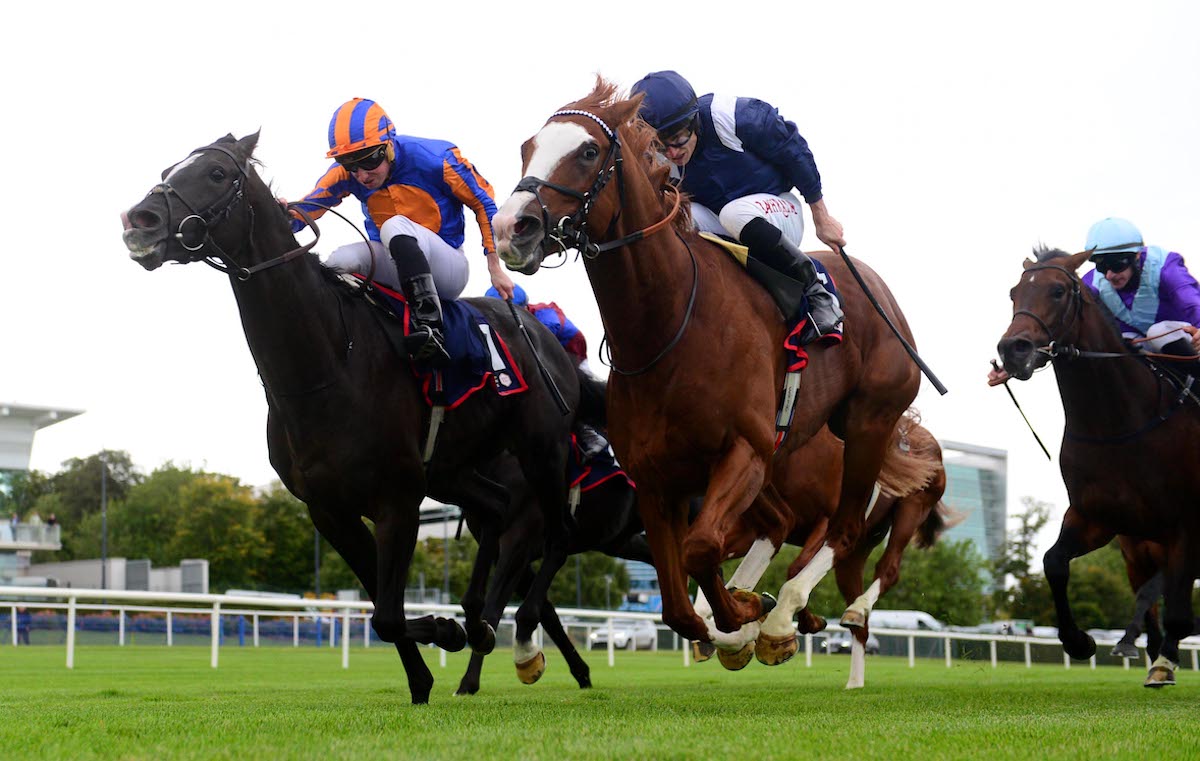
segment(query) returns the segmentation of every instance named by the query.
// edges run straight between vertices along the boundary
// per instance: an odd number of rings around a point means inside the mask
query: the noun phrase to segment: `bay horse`
[[[348,291],[292,234],[289,218],[256,171],[253,156],[258,133],[236,140],[231,134],[195,151],[163,173],[162,182],[123,215],[124,241],[133,259],[150,271],[167,261],[182,263],[204,261],[228,274],[248,344],[263,383],[268,408],[267,435],[270,460],[286,488],[306,505],[315,527],[345,559],[375,605],[371,624],[381,639],[395,643],[405,670],[413,703],[427,703],[433,681],[417,643],[433,643],[446,649],[491,649],[495,635],[482,619],[482,599],[464,602],[467,632],[452,619],[405,619],[404,590],[417,535],[420,503],[426,495],[498,515],[508,506],[506,490],[479,471],[506,450],[514,455],[546,515],[547,557],[529,599],[536,601],[538,587],[547,587],[555,559],[565,558],[566,464],[571,418],[561,414],[536,366],[532,346],[517,340],[507,342],[518,366],[526,372],[527,392],[502,397],[486,389],[446,413],[427,466],[421,449],[432,417],[413,365],[394,351],[372,306]],[[550,332],[528,320],[529,335],[569,408],[575,406],[580,394],[576,369]],[[504,303],[493,299],[470,300],[494,328],[511,325]],[[536,602],[530,602],[517,616],[531,633],[537,622]]]
[[[504,609],[515,593],[524,600],[534,576],[533,563],[541,557],[545,531],[542,512],[536,508],[536,498],[511,458],[501,458],[509,463],[498,480],[510,490],[511,500],[488,588],[482,616],[495,629]],[[581,494],[567,538],[568,554],[597,551],[616,557],[650,563],[652,558],[642,532],[642,524],[637,512],[635,488],[623,477],[616,476]],[[566,632],[551,601],[544,597],[539,604],[540,623],[566,662],[570,672],[581,688],[591,687],[590,670]],[[485,653],[474,651],[455,694],[470,695],[478,692]],[[466,511],[465,520],[473,535],[479,536],[476,515]],[[542,671],[519,673],[525,683],[537,681]]]
[[[774,549],[784,541],[787,508],[770,480],[776,457],[776,414],[784,383],[783,343],[789,328],[774,302],[727,253],[695,232],[667,180],[668,166],[655,158],[653,130],[636,116],[642,98],[619,99],[616,86],[600,78],[591,94],[555,113],[522,148],[522,179],[494,220],[499,253],[510,269],[533,275],[550,250],[581,250],[614,360],[608,391],[611,440],[619,460],[637,483],[639,507],[662,590],[665,622],[684,637],[708,642],[711,634],[691,604],[685,578],[694,577],[710,602],[718,629],[731,632],[769,612],[760,595],[726,589],[718,571],[732,551],[726,539],[737,522],[747,520]],[[841,346],[811,346],[805,384],[782,454],[803,443],[825,425],[846,442],[838,510],[829,525],[828,544],[813,561],[818,567],[849,553],[862,530],[863,515],[895,424],[917,393],[920,373],[861,291],[851,286],[842,290],[847,329]],[[895,325],[911,342],[911,334],[895,300],[878,275],[859,262],[860,272]],[[771,612],[761,632],[796,647],[793,623]],[[849,269],[834,254],[815,253],[837,282],[851,283]],[[689,527],[688,499],[704,494],[703,509]]]
[[[1013,319],[997,346],[1005,369],[1011,377],[1024,381],[1045,364],[1053,364],[1066,421],[1060,453],[1060,467],[1070,502],[1056,542],[1046,553],[1043,566],[1054,598],[1059,637],[1069,656],[1084,660],[1095,654],[1095,641],[1075,624],[1067,596],[1070,560],[1102,547],[1118,534],[1157,542],[1165,548],[1164,582],[1165,640],[1144,684],[1149,688],[1174,684],[1179,639],[1190,635],[1193,623],[1191,591],[1200,561],[1200,476],[1193,464],[1200,462],[1200,401],[1173,372],[1128,348],[1111,316],[1076,272],[1089,259],[1089,252],[1069,253],[1039,246],[1034,252],[1036,260],[1025,259],[1023,274],[1011,292]]]

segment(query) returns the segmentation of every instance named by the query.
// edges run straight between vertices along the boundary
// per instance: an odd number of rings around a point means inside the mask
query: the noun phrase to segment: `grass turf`
[[[62,647],[0,647],[0,758],[444,758],[596,759],[810,758],[1196,758],[1200,753],[1200,727],[1196,711],[1200,674],[1181,669],[1179,686],[1156,691],[1141,688],[1142,670],[1011,664],[961,661],[947,669],[940,660],[919,660],[912,670],[904,658],[869,657],[866,690],[845,691],[849,657],[818,655],[808,670],[801,656],[773,670],[754,663],[741,672],[726,672],[714,661],[683,668],[679,653],[618,653],[616,668],[607,667],[604,652],[587,653],[594,689],[579,690],[556,651],[548,650],[549,670],[539,685],[518,684],[508,652],[498,652],[486,662],[480,694],[463,699],[451,696],[466,663],[466,654],[451,654],[443,670],[434,651],[424,651],[436,681],[430,705],[412,707],[398,656],[389,648],[353,649],[348,670],[341,669],[340,649],[222,648],[219,669],[210,669],[208,648],[87,646],[77,650],[74,670],[67,670]]]

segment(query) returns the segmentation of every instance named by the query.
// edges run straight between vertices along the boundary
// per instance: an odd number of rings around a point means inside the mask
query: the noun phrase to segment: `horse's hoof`
[[[1119,642],[1114,647],[1110,656],[1131,659],[1139,658],[1140,654],[1138,648],[1134,645],[1129,643]]]
[[[855,610],[847,609],[840,620],[840,624],[845,627],[852,628],[858,628],[865,627],[867,622],[867,617],[862,613]]]
[[[755,655],[758,661],[768,666],[776,666],[786,662],[792,658],[798,650],[798,641],[796,635],[775,636],[764,633],[760,633],[755,643]]]
[[[438,637],[435,644],[448,652],[458,652],[465,648],[467,641],[467,635],[465,629],[454,619],[439,618],[436,623]]]
[[[709,642],[693,640],[691,642],[693,660],[697,663],[704,662],[710,660],[716,650],[715,644]]]
[[[489,624],[485,623],[486,628],[483,634],[477,643],[472,643],[472,652],[481,656],[485,656],[493,652],[496,642],[495,632],[493,627]]]
[[[1160,655],[1155,661],[1149,671],[1144,686],[1150,688],[1157,688],[1175,685],[1175,671],[1178,665]]]
[[[731,671],[737,671],[743,669],[750,661],[754,654],[755,646],[753,642],[747,644],[740,650],[735,652],[731,652],[720,649],[717,650],[718,659],[724,668]]]
[[[1089,660],[1096,652],[1096,646],[1093,638],[1085,632],[1080,631],[1064,635],[1060,630],[1060,637],[1064,650],[1073,660]]]
[[[471,696],[477,694],[479,687],[477,685],[472,686],[461,684],[454,694],[456,696]]]
[[[819,632],[825,630],[829,624],[824,618],[813,613],[807,607],[797,612],[795,618],[799,633],[804,634],[810,634]]]
[[[519,680],[524,684],[533,684],[537,682],[545,672],[546,666],[546,662],[544,654],[539,651],[534,657],[522,663],[515,664],[516,669]]]

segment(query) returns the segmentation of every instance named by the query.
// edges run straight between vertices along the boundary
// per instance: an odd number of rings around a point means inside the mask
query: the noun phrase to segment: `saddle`
[[[421,379],[425,400],[431,407],[456,408],[481,389],[492,386],[500,397],[526,392],[528,385],[504,339],[477,308],[463,300],[442,302],[444,339],[452,361],[444,368],[435,368],[409,360],[404,338],[412,332],[408,306],[403,294],[375,282],[367,289],[364,275],[337,275],[338,280],[373,307],[372,311],[394,350],[409,363],[415,375]]]

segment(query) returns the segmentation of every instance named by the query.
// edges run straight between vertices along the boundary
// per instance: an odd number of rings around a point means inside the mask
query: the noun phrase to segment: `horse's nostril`
[[[152,229],[158,227],[161,223],[161,219],[159,215],[152,211],[144,209],[138,209],[132,211],[129,215],[129,221],[134,228],[145,229]]]
[[[518,218],[514,226],[514,234],[518,237],[523,237],[529,234],[536,232],[539,222],[535,217],[523,216]]]

